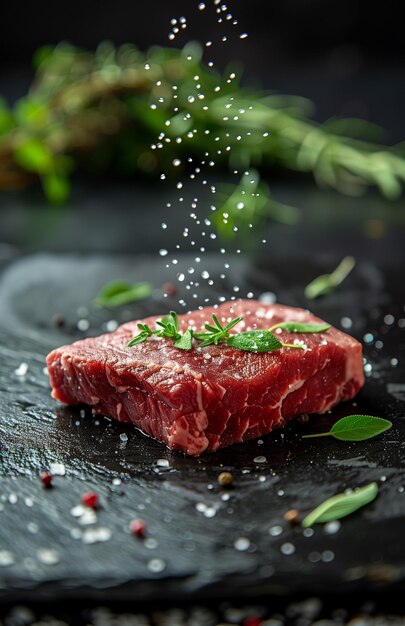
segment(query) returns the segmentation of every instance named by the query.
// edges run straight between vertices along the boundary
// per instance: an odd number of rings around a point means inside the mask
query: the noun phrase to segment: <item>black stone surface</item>
[[[374,342],[364,345],[368,373],[365,386],[354,402],[339,405],[330,415],[312,417],[306,425],[297,422],[260,440],[238,445],[198,459],[185,458],[131,428],[52,401],[43,358],[55,346],[88,335],[100,334],[109,320],[123,321],[140,315],[164,312],[176,305],[176,299],[163,299],[161,287],[171,274],[156,256],[132,256],[37,255],[8,262],[4,253],[4,269],[0,286],[0,574],[0,600],[11,601],[81,598],[103,601],[126,600],[148,602],[243,598],[313,594],[376,594],[387,591],[400,593],[405,578],[405,544],[402,537],[405,513],[405,423],[404,298],[400,266],[381,269],[366,261],[360,262],[338,292],[310,304],[313,311],[339,327],[343,316],[353,319],[352,333],[362,340],[366,332],[374,334]],[[332,269],[339,259],[334,257],[313,260],[295,259],[291,256],[253,262],[233,257],[228,280],[220,282],[218,255],[207,255],[204,262],[215,282],[208,292],[213,300],[221,294],[231,297],[234,283],[241,286],[240,295],[273,291],[282,303],[308,306],[302,288],[313,276]],[[380,490],[376,501],[344,520],[337,534],[327,534],[322,526],[316,527],[312,536],[305,536],[301,528],[287,526],[282,515],[293,506],[305,513],[330,495],[377,480]],[[394,428],[376,439],[360,443],[342,443],[331,439],[301,440],[302,434],[328,429],[338,418],[354,412],[377,415],[393,420]],[[150,280],[156,289],[151,300],[113,311],[94,309],[90,303],[101,285],[113,278]],[[94,524],[84,525],[71,512],[80,502],[81,494],[91,488],[99,494],[101,502]],[[37,473],[54,463],[63,464],[65,475],[55,477],[53,489],[43,489]],[[147,541],[135,539],[127,527],[136,516],[147,522]],[[217,474],[225,468],[235,474],[235,487],[227,492],[217,484]],[[95,528],[111,534],[109,540],[93,543]],[[76,330],[79,318],[91,322],[87,333]],[[178,272],[190,265],[190,256],[179,256]],[[243,552],[234,547],[239,538],[248,538]],[[25,377],[15,373],[22,362],[29,366]],[[54,315],[63,315],[64,326],[54,326]],[[275,537],[268,531],[278,525],[283,531]],[[292,544],[294,553],[285,556],[285,544]],[[267,459],[263,464],[254,460],[259,455]]]

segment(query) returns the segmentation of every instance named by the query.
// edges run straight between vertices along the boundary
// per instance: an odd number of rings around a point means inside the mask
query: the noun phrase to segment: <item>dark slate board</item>
[[[163,313],[176,305],[175,299],[163,299],[161,286],[171,275],[157,257],[100,257],[40,255],[9,263],[0,282],[0,474],[0,598],[7,601],[50,598],[139,599],[143,601],[247,597],[304,593],[363,592],[400,588],[405,576],[405,546],[403,539],[405,504],[405,477],[404,454],[405,415],[404,304],[400,271],[385,274],[372,264],[360,263],[338,292],[311,304],[312,311],[339,327],[342,317],[353,318],[352,333],[361,339],[369,331],[384,344],[365,344],[368,374],[366,385],[354,403],[345,403],[326,416],[312,416],[309,424],[295,423],[264,438],[196,459],[186,458],[132,429],[73,407],[63,407],[50,399],[48,379],[43,370],[45,354],[57,345],[103,331],[108,320],[122,321],[145,314]],[[234,283],[241,285],[240,295],[274,291],[281,303],[307,306],[302,287],[314,276],[333,268],[338,259],[311,261],[279,259],[272,263],[233,258],[228,280],[219,280],[218,256],[207,256],[204,264],[215,280],[208,292],[214,301],[219,294],[231,295]],[[301,528],[287,526],[282,515],[292,506],[305,513],[331,494],[375,480],[381,488],[377,501],[345,520],[336,534],[327,534],[322,526],[315,528],[312,536],[305,536]],[[393,419],[393,429],[370,442],[340,443],[331,439],[301,440],[301,434],[328,429],[336,419],[353,412],[363,412]],[[102,283],[117,277],[151,281],[156,288],[151,299],[118,311],[95,310],[90,303]],[[79,504],[82,492],[94,488],[102,499],[95,523],[84,526],[71,512]],[[64,464],[65,475],[55,477],[53,489],[45,490],[38,481],[38,472],[54,463]],[[127,526],[134,517],[142,517],[148,524],[147,542],[131,537]],[[235,475],[235,487],[227,492],[217,484],[217,474],[227,468]],[[86,334],[76,329],[79,318],[91,322]],[[65,326],[57,328],[51,319],[57,314],[64,316]],[[191,257],[181,256],[177,271],[189,266]],[[22,362],[29,366],[24,378],[14,372]],[[266,463],[255,462],[257,456],[266,456]],[[109,535],[108,541],[91,542]],[[281,534],[274,534],[274,527],[280,527]]]

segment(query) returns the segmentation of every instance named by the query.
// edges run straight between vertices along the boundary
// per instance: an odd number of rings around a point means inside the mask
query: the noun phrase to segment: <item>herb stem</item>
[[[305,350],[306,348],[306,346],[299,344],[295,344],[281,343],[282,347],[289,348]]]
[[[321,433],[306,435],[302,436],[302,438],[315,438],[322,437],[331,436],[331,433],[329,432],[323,432],[325,433]]]

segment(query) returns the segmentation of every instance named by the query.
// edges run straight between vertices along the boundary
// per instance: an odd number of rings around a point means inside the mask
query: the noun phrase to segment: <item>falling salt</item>
[[[390,314],[388,314],[384,316],[384,322],[386,325],[390,325],[394,324],[395,320],[394,316]]]
[[[84,318],[78,320],[77,325],[78,330],[83,331],[87,331],[89,328],[90,324],[89,320],[88,320]]]
[[[239,551],[244,551],[248,550],[251,544],[249,539],[245,537],[239,537],[234,543],[234,548]]]
[[[264,293],[260,294],[258,298],[261,303],[266,304],[274,304],[276,301],[276,295],[272,292],[262,292]]]
[[[121,442],[123,443],[127,443],[128,441],[128,435],[125,433],[120,433],[119,437]]]
[[[314,534],[314,529],[312,528],[307,528],[303,530],[303,536],[307,538],[312,537]]]
[[[363,338],[364,342],[368,344],[371,344],[374,340],[374,335],[371,333],[366,333]]]
[[[340,323],[341,327],[345,329],[349,329],[352,328],[353,324],[353,320],[350,318],[345,316],[341,318]]]
[[[254,463],[259,463],[257,464],[265,463],[267,462],[267,458],[264,456],[258,455],[260,456],[256,456],[253,460]]]
[[[59,554],[56,550],[49,548],[42,548],[37,551],[37,557],[40,562],[46,565],[53,565],[57,564],[60,560]]]
[[[19,366],[14,372],[16,376],[23,377],[27,374],[28,370],[29,367],[27,363],[23,362],[19,365]]]
[[[144,546],[148,549],[150,549],[152,550],[157,548],[159,544],[158,545],[158,541],[154,538],[152,537],[148,537],[144,542]]]
[[[11,504],[16,504],[18,502],[18,498],[17,494],[13,493],[11,493],[8,497],[8,502]]]
[[[316,563],[320,561],[321,559],[321,554],[315,550],[308,555],[308,560],[312,563]]]
[[[164,560],[157,558],[155,558],[148,561],[147,566],[148,570],[152,572],[153,573],[158,573],[162,572],[166,568],[166,564]]]
[[[92,544],[100,542],[105,542],[111,539],[112,533],[110,529],[105,527],[98,527],[100,528],[87,529],[83,532],[82,539],[83,543],[88,544]]]
[[[281,553],[288,556],[294,554],[296,549],[294,545],[295,544],[289,543],[291,542],[287,542],[283,544],[282,544],[280,548]]]
[[[113,332],[117,329],[118,325],[118,322],[115,320],[108,320],[105,325],[105,330],[106,328],[107,332]]]
[[[392,367],[396,367],[398,365],[399,361],[397,358],[392,358],[390,362],[390,363]]]
[[[170,466],[170,464],[168,460],[166,459],[159,459],[156,461],[156,465],[161,468],[169,468]]]

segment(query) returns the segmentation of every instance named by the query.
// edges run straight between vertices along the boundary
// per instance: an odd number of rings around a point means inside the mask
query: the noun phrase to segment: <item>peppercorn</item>
[[[172,283],[165,283],[163,287],[163,292],[169,296],[174,296],[177,294],[177,290],[176,285],[175,285]]]
[[[294,509],[289,509],[284,515],[284,517],[285,521],[286,521],[292,525],[295,525],[299,523],[300,514],[298,510]]]
[[[40,480],[44,486],[44,487],[49,488],[52,486],[52,481],[53,477],[51,473],[46,471],[42,471],[39,475]]]
[[[221,472],[218,476],[218,483],[223,487],[229,487],[233,484],[233,480],[234,480],[233,476],[230,472],[224,471],[226,472]]]
[[[97,508],[99,502],[99,498],[97,494],[93,491],[90,491],[83,494],[82,494],[81,498],[82,502],[84,505],[94,509]]]
[[[146,523],[141,519],[134,519],[130,524],[130,529],[132,533],[136,536],[140,538],[144,537],[146,530]]]

